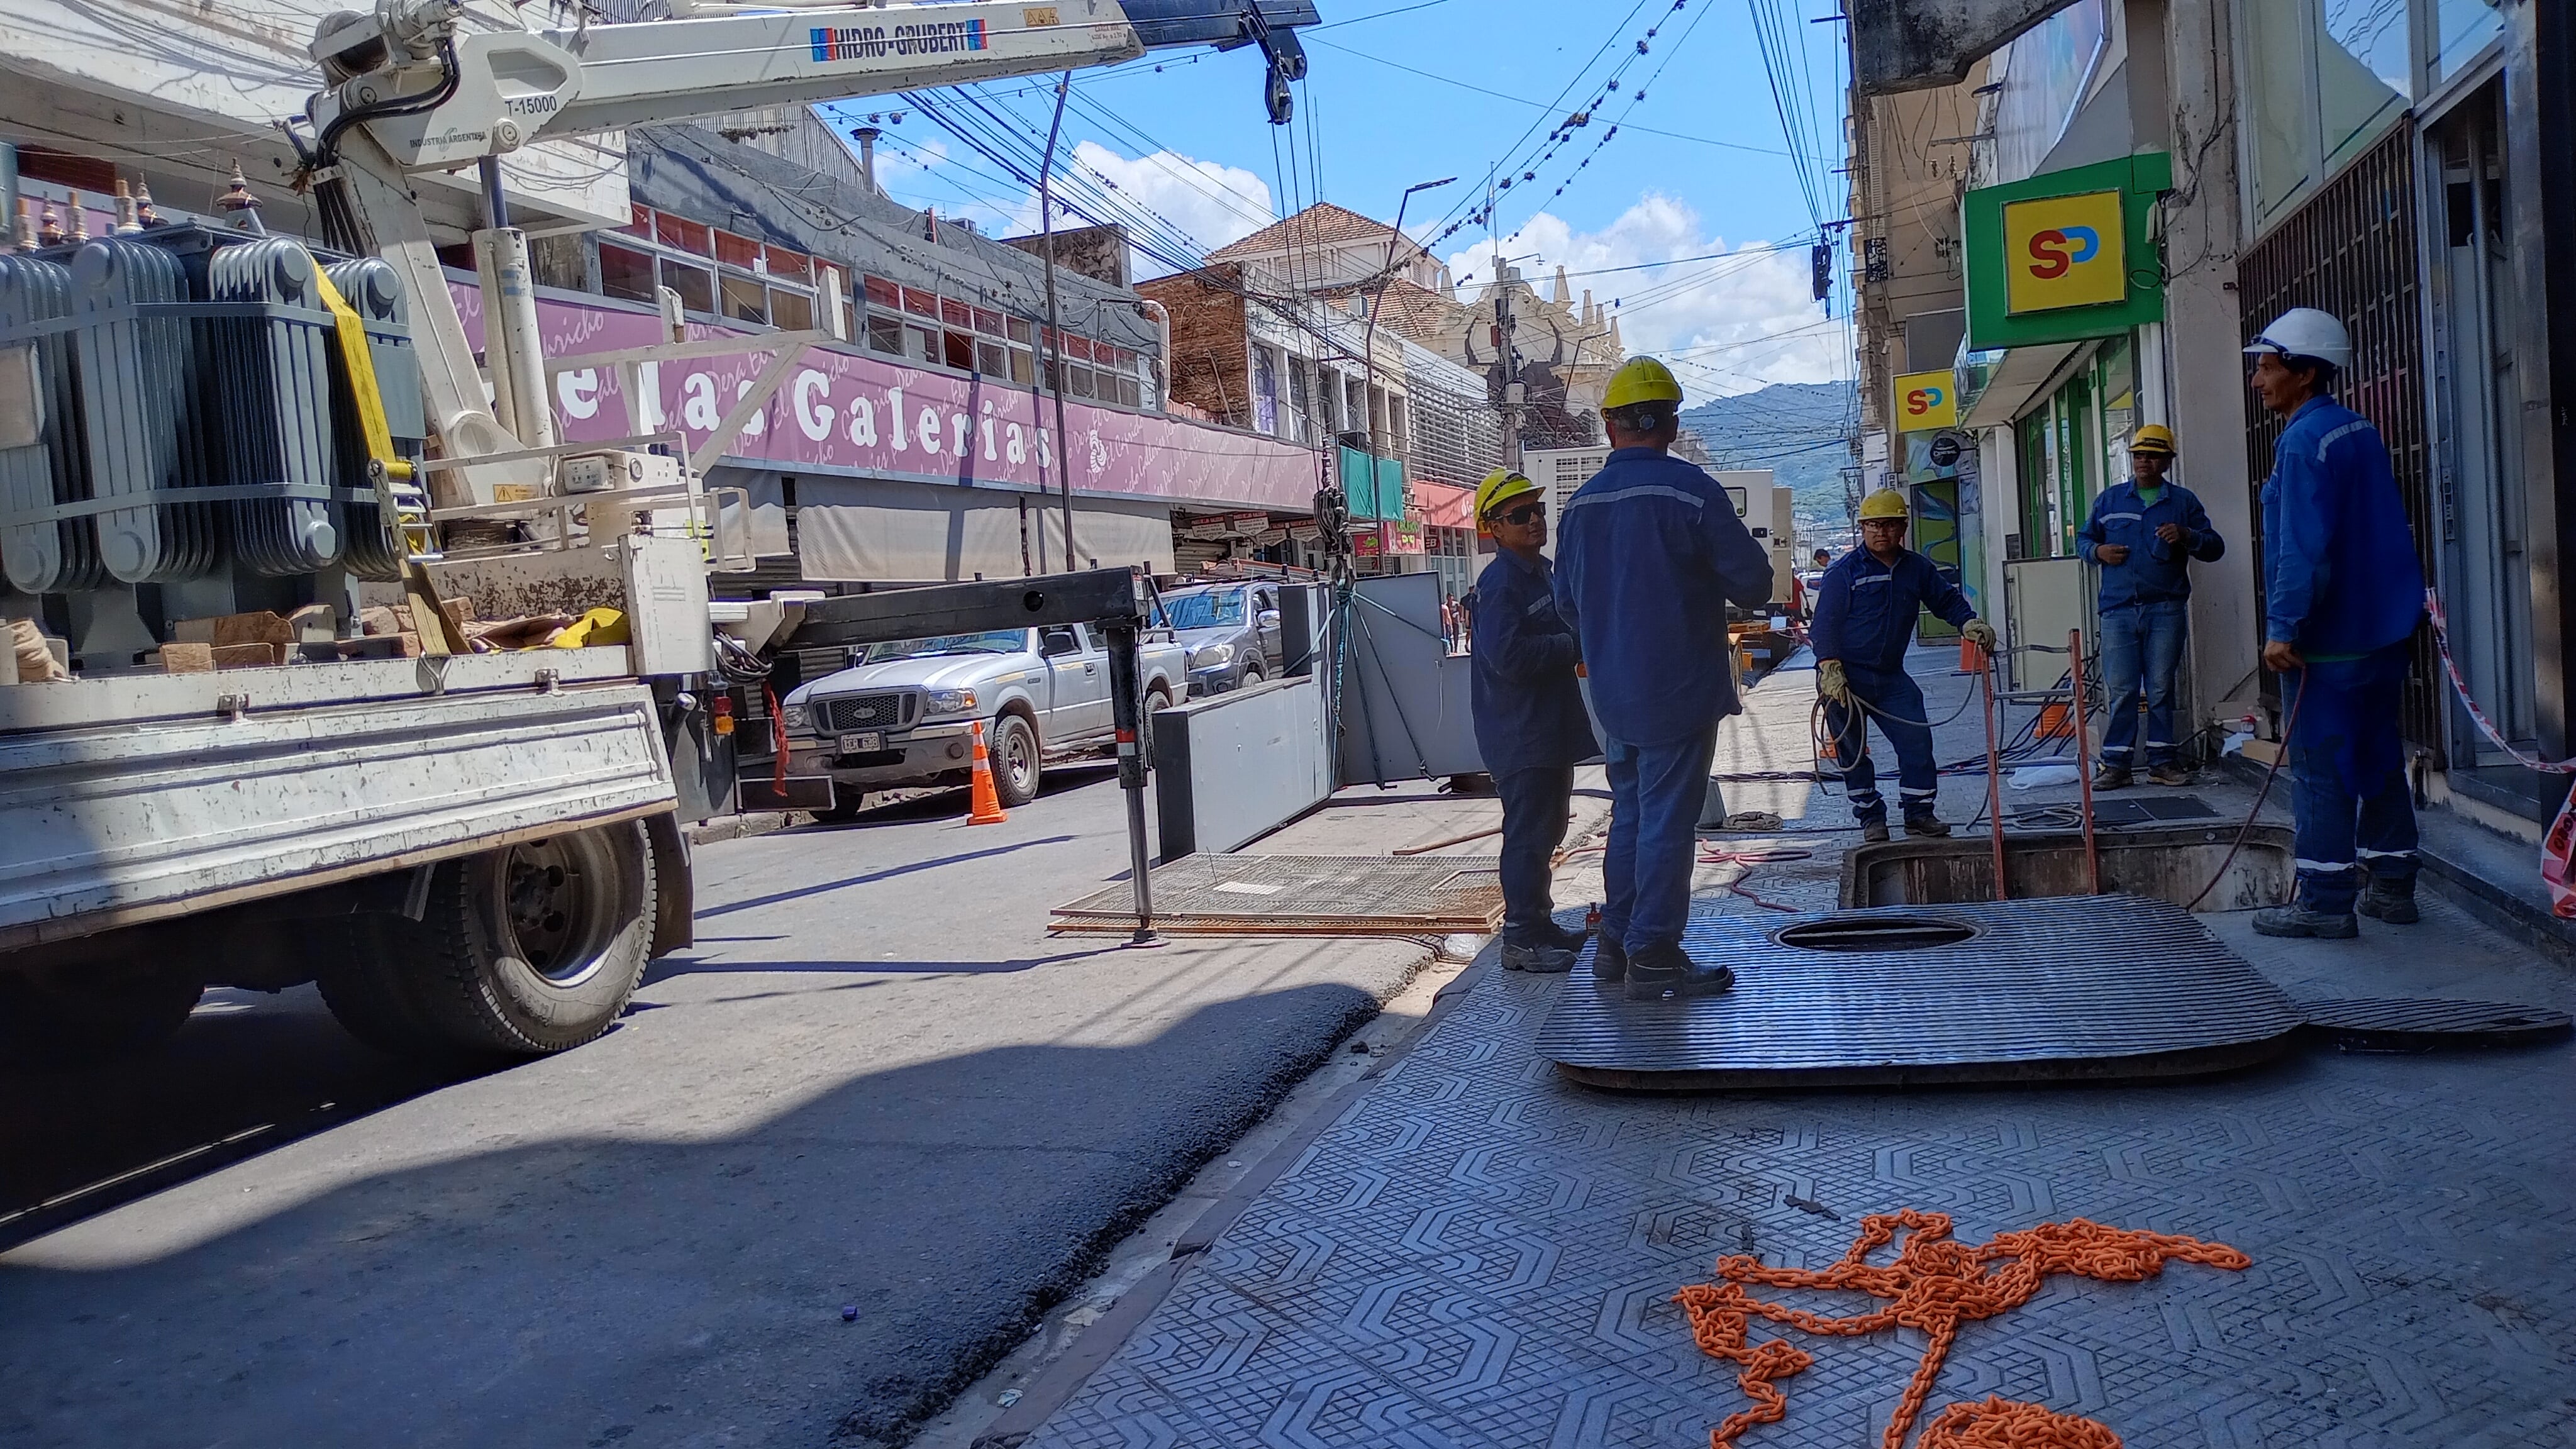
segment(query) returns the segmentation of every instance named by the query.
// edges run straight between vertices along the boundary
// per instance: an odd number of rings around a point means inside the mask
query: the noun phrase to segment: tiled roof
[[[1403,278],[1395,278],[1389,282],[1383,294],[1380,317],[1384,324],[1416,342],[1430,343],[1455,327],[1458,315],[1473,311],[1435,290],[1421,287]]]
[[[1318,203],[1208,254],[1211,260],[1231,260],[1279,252],[1293,247],[1350,241],[1384,241],[1392,227],[1331,203]]]

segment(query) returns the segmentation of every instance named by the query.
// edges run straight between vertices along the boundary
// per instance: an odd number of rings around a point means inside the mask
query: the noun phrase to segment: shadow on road
[[[648,986],[680,976],[780,973],[875,974],[1007,974],[1097,957],[1123,948],[1116,946],[1103,946],[1045,956],[1003,960],[973,961],[831,960],[694,959],[684,954],[658,959],[646,970],[642,984]]]
[[[1378,1009],[1370,993],[1346,984],[1313,984],[1204,1006],[1152,1037],[1110,1046],[1019,1045],[972,1051],[840,1081],[743,1131],[701,1136],[686,1124],[636,1124],[617,1137],[550,1132],[539,1103],[520,1132],[499,1136],[425,1115],[406,1128],[456,1145],[446,1161],[259,1197],[167,1200],[0,1259],[0,1442],[77,1446],[276,1444],[810,1445],[882,1443],[936,1412],[1093,1270],[1103,1254]],[[95,1132],[181,1106],[174,1076],[100,1114],[66,1091],[52,1102],[63,1130]],[[377,1140],[375,1151],[435,1156],[439,1149]]]
[[[858,886],[962,863],[1014,853],[1025,849],[1072,842],[1079,837],[1071,835],[1054,835],[926,860],[909,862],[864,874],[732,902],[696,911],[696,919],[703,920]]]

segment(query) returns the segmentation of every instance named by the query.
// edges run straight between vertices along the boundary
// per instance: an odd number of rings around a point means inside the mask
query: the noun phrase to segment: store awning
[[[2016,420],[2034,400],[2045,396],[2082,357],[2088,357],[2098,343],[2087,341],[2010,348],[1958,422],[1961,427],[1970,429],[2007,426]]]

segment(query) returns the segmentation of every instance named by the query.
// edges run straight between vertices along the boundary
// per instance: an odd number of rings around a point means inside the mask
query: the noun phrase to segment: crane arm
[[[357,123],[405,171],[451,169],[510,152],[532,142],[749,109],[803,104],[1117,63],[1165,46],[1260,44],[1270,59],[1269,97],[1273,119],[1284,121],[1286,86],[1305,72],[1294,29],[1317,20],[1311,0],[1061,0],[1043,3],[773,5],[671,19],[547,30],[462,32],[456,0],[382,0],[372,15],[344,15],[326,24],[313,46],[332,83],[310,112],[328,154],[338,131]]]

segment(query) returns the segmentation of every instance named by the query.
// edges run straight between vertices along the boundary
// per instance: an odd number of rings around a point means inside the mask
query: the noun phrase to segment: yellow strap
[[[335,333],[344,366],[349,370],[358,415],[371,459],[383,465],[388,478],[408,481],[413,475],[412,463],[396,455],[363,320],[336,290],[317,259],[315,263],[315,279],[319,295],[336,320]]]

